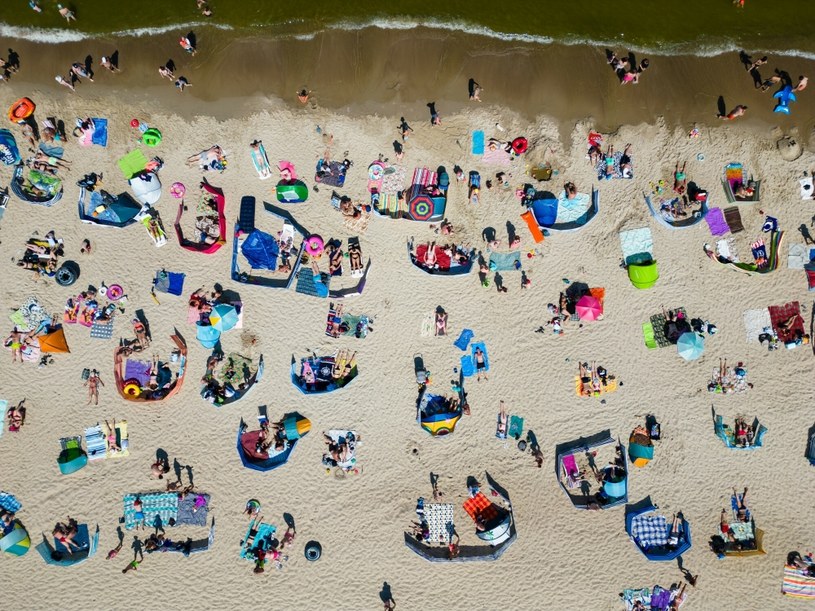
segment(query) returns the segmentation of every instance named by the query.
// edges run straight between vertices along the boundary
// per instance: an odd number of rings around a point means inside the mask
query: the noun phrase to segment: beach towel
[[[182,499],[178,501],[176,525],[206,526],[207,522],[207,515],[210,498],[210,494],[189,493]]]
[[[319,293],[315,282],[313,273],[311,267],[305,269],[301,268],[298,273],[295,288],[296,292],[303,294],[322,298],[327,296],[327,293],[323,295]],[[322,282],[328,289],[330,278],[329,274],[321,273]]]
[[[807,263],[804,267],[805,274],[806,274],[808,290],[811,291],[815,291],[815,263]]]
[[[424,503],[424,517],[429,527],[430,535],[427,542],[446,544],[450,541],[451,534],[454,530],[454,523],[453,504],[449,503]]]
[[[730,232],[734,234],[745,230],[744,228],[740,214],[739,208],[735,206],[724,209],[724,215],[725,221],[730,230]]]
[[[86,428],[84,434],[88,458],[89,461],[105,459],[107,456],[107,442],[101,425],[97,424],[96,425]]]
[[[804,320],[800,313],[800,304],[796,300],[779,306],[769,306],[768,309],[772,323],[772,327],[781,341],[786,343],[795,338],[798,333],[804,335]],[[780,325],[784,323],[797,314],[797,318],[789,330],[782,329]]]
[[[256,149],[250,146],[250,153],[253,164],[261,180],[265,180],[272,177],[273,174],[268,159],[264,146],[262,142],[258,142],[258,148]]]
[[[91,138],[92,144],[104,147],[107,146],[108,134],[108,120],[103,118],[93,118],[94,128]]]
[[[185,273],[167,272],[163,270],[156,271],[154,282],[154,286],[156,291],[167,293],[179,296],[183,294],[183,288],[185,277]]]
[[[452,261],[450,256],[444,251],[443,247],[435,244],[434,250],[436,261],[436,269],[445,271],[450,269]],[[428,248],[427,244],[421,244],[416,247],[416,257],[417,261],[423,264]]]
[[[143,152],[139,149],[135,149],[118,160],[117,164],[122,172],[126,180],[129,180],[140,173],[146,168],[148,161]]]
[[[387,195],[387,194],[394,195],[399,191],[403,190],[405,184],[406,172],[404,167],[396,165],[390,165],[385,168],[382,179],[380,194]]]
[[[23,332],[31,331],[40,327],[42,323],[50,321],[51,315],[46,311],[35,297],[29,297],[20,307],[9,316],[11,320],[18,329]]]
[[[142,503],[143,522],[147,527],[151,527],[156,521],[156,517],[159,517],[163,526],[168,526],[171,518],[177,522],[179,502],[177,493],[147,493],[142,495],[130,494],[124,497],[124,522],[126,530],[130,530],[142,524],[142,519],[137,517],[133,504],[137,497]],[[195,495],[187,495],[188,498]]]
[[[643,228],[621,231],[619,237],[624,261],[626,265],[636,264],[646,262],[653,259],[653,240],[651,230],[647,226]]]
[[[473,331],[465,328],[462,331],[458,339],[454,342],[454,346],[458,348],[463,351],[466,351],[468,346],[474,335]]]
[[[793,269],[804,269],[806,264],[810,262],[809,252],[807,246],[804,244],[790,244],[788,252],[788,268]]]
[[[767,250],[766,245],[763,239],[759,239],[751,244],[751,251],[757,268],[761,269],[769,265],[770,263]]]
[[[524,418],[520,416],[516,415],[511,415],[510,420],[508,431],[508,436],[514,439],[519,439],[523,432],[524,422]]]
[[[488,522],[495,518],[498,514],[496,508],[483,493],[479,491],[473,497],[469,498],[463,503],[463,507],[468,515],[475,521],[481,520]]]
[[[731,237],[718,240],[716,246],[716,251],[718,255],[733,262],[739,262],[738,254],[736,249],[735,240]]]
[[[8,401],[0,399],[0,436],[1,438],[3,433],[6,428],[6,420],[8,408]]]
[[[125,457],[129,455],[129,438],[126,419],[116,422],[114,433],[116,438],[116,443],[119,447],[120,451],[111,450],[108,446],[108,457],[112,458]]]
[[[506,167],[510,165],[511,157],[510,153],[500,146],[496,146],[494,149],[488,148],[484,151],[482,159],[484,163],[495,165],[504,166]]]
[[[64,154],[64,148],[61,146],[49,144],[45,142],[41,142],[39,145],[39,148],[42,152],[51,157],[62,158]]]
[[[15,496],[9,493],[0,490],[0,507],[9,512],[13,513],[17,513],[22,508],[22,504],[17,500]]]
[[[665,316],[661,313],[650,316],[650,320],[654,333],[654,338],[660,348],[669,346],[673,344],[667,339],[665,333],[665,324],[667,321]],[[686,319],[688,318],[687,313],[683,306],[674,310],[676,312],[682,312]]]
[[[12,133],[7,129],[0,129],[0,162],[8,166],[12,165],[16,165],[20,163],[21,159],[16,141]]]
[[[242,543],[241,548],[240,557],[254,562],[256,558],[254,552],[261,544],[267,551],[271,547],[270,543],[273,538],[277,530],[275,526],[263,522],[259,523],[255,523],[255,519],[250,522],[243,540],[244,541],[248,540],[250,533],[253,528],[256,532],[252,544],[248,546]],[[270,561],[271,557],[270,555],[266,562]]]
[[[625,589],[623,592],[623,597],[626,607],[626,611],[633,611],[635,603],[639,602],[645,605],[645,609],[649,609],[651,599],[650,588],[642,588],[640,589]]]
[[[113,320],[108,321],[94,321],[90,330],[90,337],[96,339],[111,339],[113,334]]]
[[[327,185],[337,187],[343,187],[346,177],[346,173],[347,169],[344,163],[336,161],[330,161],[327,165],[322,158],[317,162],[317,171],[315,175],[315,182],[321,183]]]
[[[635,540],[639,546],[645,549],[652,547],[665,546],[668,541],[668,525],[665,516],[649,513],[635,516],[632,520],[631,531],[631,535]]]
[[[489,256],[489,267],[490,271],[519,271],[521,268],[521,258],[520,251],[517,251],[506,253],[490,251]]]
[[[633,178],[633,158],[631,162],[632,172],[631,176],[623,176],[621,169],[620,164],[623,153],[622,151],[618,151],[613,154],[614,165],[613,163],[613,170],[609,176],[606,175],[606,169],[605,154],[601,155],[597,163],[595,168],[597,172],[598,179],[601,180],[612,178],[614,179]]]
[[[717,207],[709,209],[708,214],[704,217],[707,223],[713,236],[718,236],[726,234],[730,230],[725,220],[724,215],[721,209]]]
[[[473,376],[475,373],[475,368],[473,360],[470,355],[463,355],[460,360],[461,369],[461,373],[465,378]]]
[[[618,385],[616,378],[611,378],[609,377],[605,386],[601,384],[599,394],[607,394],[617,391]],[[587,395],[582,394],[582,384],[580,376],[575,376],[575,392],[577,396],[587,397]],[[595,396],[594,394],[589,396]]]
[[[811,599],[815,598],[815,577],[810,577],[805,570],[790,566],[785,566],[782,585],[782,592],[784,595],[796,598],[804,598]]]
[[[421,337],[431,337],[435,335],[435,312],[429,312],[422,320],[420,333]]]
[[[569,454],[561,458],[561,465],[563,469],[562,477],[567,480],[569,487],[571,488],[576,486],[579,480],[580,469],[579,468],[574,454]]]
[[[485,151],[485,135],[483,130],[477,130],[472,133],[472,155],[483,155]]]
[[[656,349],[659,347],[656,341],[654,329],[652,324],[649,322],[647,323],[643,323],[642,327],[643,333],[644,343],[648,349]]]
[[[483,365],[480,369],[484,372],[490,372],[490,361],[485,343],[481,342],[473,342],[471,345],[471,354],[473,363],[477,370],[479,370],[476,355],[476,350],[480,350],[482,354],[483,361]]]
[[[124,379],[129,380],[136,379],[141,387],[145,387],[149,384],[150,376],[151,362],[131,359],[128,359],[125,364],[125,372]]]
[[[570,223],[576,221],[586,214],[587,210],[591,207],[592,199],[591,194],[581,193],[577,193],[572,199],[568,198],[564,190],[558,198],[557,213],[555,223]]]
[[[763,308],[759,309],[747,310],[742,314],[746,332],[746,340],[749,342],[758,342],[759,335],[771,329],[772,325],[772,320],[768,308]]]

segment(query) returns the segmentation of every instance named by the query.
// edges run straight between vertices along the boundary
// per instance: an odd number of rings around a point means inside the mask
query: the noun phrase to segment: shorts
[[[484,363],[476,363],[476,368],[478,371],[485,370],[486,366],[486,364]]]
[[[590,378],[588,377],[582,377],[579,379],[582,381],[580,382],[585,384],[590,383]]]

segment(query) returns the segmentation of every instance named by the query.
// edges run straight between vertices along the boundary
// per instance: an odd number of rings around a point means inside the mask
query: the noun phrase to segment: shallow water
[[[740,47],[790,52],[815,57],[815,42],[806,19],[800,18],[801,0],[774,0],[770,2],[747,0],[744,10],[733,7],[730,0],[628,0],[624,2],[591,3],[568,0],[531,0],[500,5],[482,0],[449,0],[443,3],[429,0],[404,0],[392,4],[362,0],[350,3],[333,0],[313,0],[307,3],[284,3],[265,0],[211,1],[214,16],[208,19],[199,14],[194,0],[119,0],[113,9],[109,0],[76,0],[71,3],[79,20],[68,25],[58,14],[54,0],[41,0],[42,13],[34,13],[25,0],[7,0],[3,8],[0,35],[41,40],[74,40],[91,36],[128,33],[142,35],[177,29],[193,28],[205,23],[242,31],[235,35],[308,36],[328,28],[352,29],[371,24],[386,28],[407,29],[419,23],[445,29],[461,29],[501,38],[548,42],[629,45],[635,49],[663,53],[711,54]]]

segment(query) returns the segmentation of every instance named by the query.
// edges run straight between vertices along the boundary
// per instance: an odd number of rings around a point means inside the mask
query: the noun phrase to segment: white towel
[[[743,315],[746,333],[746,338],[748,342],[758,342],[758,336],[762,333],[766,332],[765,329],[772,326],[772,322],[768,308],[760,308],[762,309],[746,310]]]
[[[799,180],[800,186],[800,191],[801,199],[805,200],[808,199],[812,199],[813,195],[815,191],[815,185],[813,177],[809,176],[803,178]]]
[[[793,244],[789,246],[788,259],[788,267],[791,269],[804,269],[804,265],[809,262],[807,246],[804,244]]]

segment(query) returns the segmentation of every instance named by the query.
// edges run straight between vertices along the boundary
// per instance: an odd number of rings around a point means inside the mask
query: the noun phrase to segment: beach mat
[[[619,237],[624,260],[626,265],[637,264],[652,260],[653,256],[653,239],[651,231],[647,226],[643,228],[621,231]]]
[[[424,517],[428,524],[430,535],[428,541],[436,543],[442,543],[446,544],[450,539],[450,535],[454,530],[454,506],[450,503],[426,503],[424,506]]]
[[[492,252],[489,253],[489,267],[490,271],[519,271],[521,268],[521,259],[520,250],[508,253]]]
[[[662,313],[651,315],[650,321],[652,325],[654,333],[654,338],[660,348],[667,347],[673,344],[667,339],[665,332],[665,325],[667,321],[665,317]],[[674,309],[675,312],[682,312],[687,320],[688,316],[684,307]]]
[[[134,176],[143,171],[146,167],[148,161],[143,152],[139,149],[135,149],[124,156],[117,161],[118,166],[122,172],[126,180],[130,180]]]
[[[705,218],[708,225],[713,236],[718,236],[726,234],[730,229],[727,224],[723,213],[721,209],[717,207],[710,208]]]
[[[485,135],[483,130],[477,130],[472,133],[472,155],[483,155],[485,148]]]
[[[155,273],[154,286],[156,291],[177,295],[182,295],[183,291],[183,286],[185,277],[185,273],[167,272],[160,270]]]
[[[724,209],[724,215],[725,221],[730,230],[730,232],[734,234],[745,230],[744,228],[738,206],[734,206]]]
[[[95,320],[90,329],[90,337],[96,339],[111,339],[113,334],[113,321],[101,322]]]

